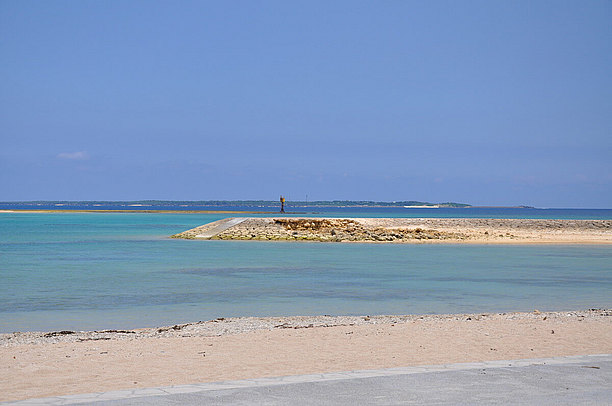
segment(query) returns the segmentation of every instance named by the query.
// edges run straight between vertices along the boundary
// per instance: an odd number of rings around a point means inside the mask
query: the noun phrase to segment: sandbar
[[[241,218],[239,223],[228,228],[222,226],[224,222],[235,222],[237,218],[229,218],[197,227],[172,236],[171,238],[233,240],[288,241],[347,242],[398,243],[456,243],[479,244],[612,244],[612,220],[566,220],[544,219],[490,219],[468,218],[335,218],[265,217],[263,218]],[[210,230],[222,230],[211,235]]]

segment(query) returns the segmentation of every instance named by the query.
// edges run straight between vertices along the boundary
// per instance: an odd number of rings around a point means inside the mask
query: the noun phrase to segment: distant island
[[[118,206],[134,208],[143,208],[158,209],[182,207],[275,207],[280,203],[275,200],[205,200],[192,201],[171,200],[137,200],[133,201],[31,201],[9,202],[0,202],[2,206],[23,206],[36,208],[43,207],[54,207],[67,209],[89,207],[93,208],[111,206]],[[390,202],[380,201],[361,200],[357,201],[349,200],[315,201],[295,201],[287,200],[287,205],[291,207],[395,207],[418,208],[460,208],[473,207],[469,204],[450,202],[436,203],[417,201],[394,201]]]
[[[375,201],[363,201],[341,200],[335,200],[331,201],[298,201],[290,202],[291,205],[295,207],[303,206],[314,207],[404,207],[427,208],[459,208],[472,207],[468,204],[451,202],[435,203],[416,201],[395,201],[391,202]]]

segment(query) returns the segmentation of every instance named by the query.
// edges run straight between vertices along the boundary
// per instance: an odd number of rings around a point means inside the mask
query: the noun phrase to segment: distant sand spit
[[[612,244],[612,220],[563,220],[541,219],[486,219],[462,218],[334,218],[266,217],[268,218],[230,218],[207,224],[172,236],[173,238],[235,240],[349,242],[408,243],[457,243],[480,244]]]
[[[19,333],[0,335],[0,401],[81,393],[240,379],[407,366],[577,355],[612,353],[612,310],[591,310],[583,311],[487,314],[335,317],[327,316],[248,318],[221,319],[159,328],[118,331],[80,332]]]
[[[205,214],[249,214],[260,213],[269,214],[272,212],[248,211],[224,210],[167,210],[145,209],[64,209],[36,209],[32,210],[28,209],[12,209],[10,210],[0,210],[0,213],[135,213],[184,214],[202,213]]]

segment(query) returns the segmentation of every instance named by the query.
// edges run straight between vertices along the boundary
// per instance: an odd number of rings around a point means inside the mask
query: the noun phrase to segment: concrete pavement
[[[194,236],[199,239],[209,239],[215,236],[221,232],[226,230],[234,226],[243,222],[249,218],[245,218],[240,217],[236,218],[232,218],[221,220],[219,224],[201,234]]]

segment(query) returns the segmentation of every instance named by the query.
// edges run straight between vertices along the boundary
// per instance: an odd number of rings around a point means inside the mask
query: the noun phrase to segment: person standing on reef
[[[285,199],[281,194],[280,199],[281,207],[280,212],[283,213],[285,212],[284,208],[285,200]]]

